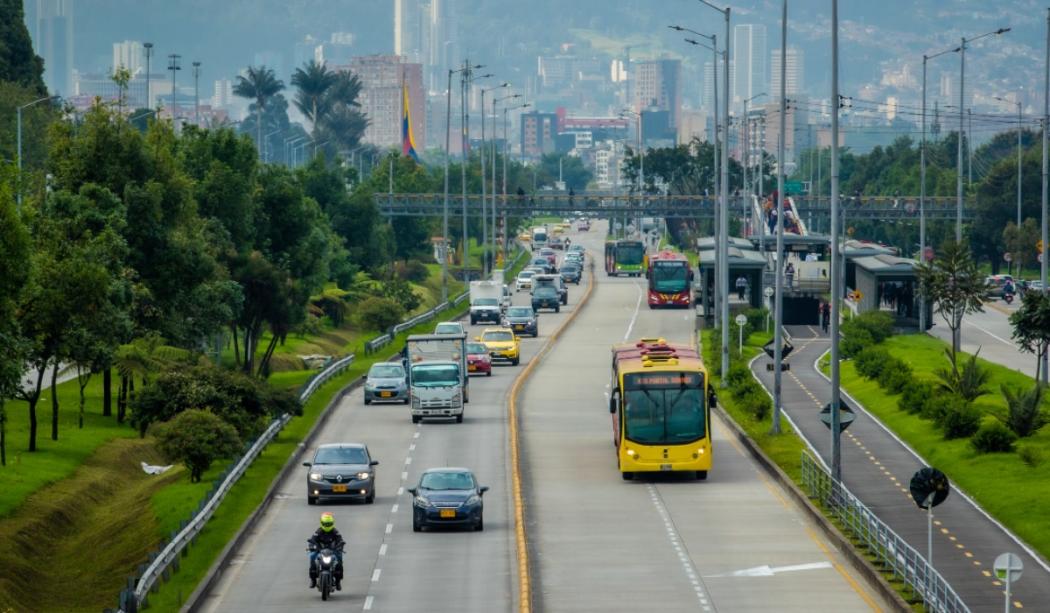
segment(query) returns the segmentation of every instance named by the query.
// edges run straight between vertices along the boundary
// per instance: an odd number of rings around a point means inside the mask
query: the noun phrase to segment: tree
[[[34,53],[30,36],[25,24],[23,5],[22,0],[0,0],[0,41],[4,41],[0,45],[0,81],[13,82],[23,87],[32,89],[37,96],[47,95],[42,76],[44,68],[43,59]]]
[[[118,101],[118,117],[124,117],[124,107],[128,85],[132,77],[131,71],[127,68],[123,66],[119,66],[114,69],[111,79],[118,87],[119,92]]]
[[[932,261],[919,266],[918,273],[920,284],[920,291],[927,301],[931,301],[952,332],[953,343],[951,361],[955,364],[955,355],[960,349],[959,332],[964,315],[983,311],[983,301],[987,294],[987,288],[984,280],[964,243],[949,240],[941,249],[939,256]]]
[[[199,482],[203,474],[215,460],[232,457],[241,449],[242,445],[235,428],[207,410],[191,409],[179,413],[157,430],[158,446],[162,454],[172,461],[181,461],[190,472],[190,482]]]
[[[571,189],[577,192],[583,192],[591,179],[592,174],[579,157],[568,155],[552,153],[543,155],[540,164],[543,184],[552,184],[559,179],[559,170],[567,190]]]
[[[1050,418],[1043,409],[1043,398],[1044,386],[1037,384],[1031,388],[1017,393],[1004,384],[1000,387],[1007,404],[1007,414],[1000,419],[1013,433],[1022,438],[1030,436],[1042,427],[1050,422]]]
[[[1040,366],[1050,347],[1050,295],[1036,291],[1029,291],[1024,293],[1020,308],[1010,315],[1010,322],[1013,327],[1013,338],[1024,352],[1035,353],[1037,378],[1044,386],[1048,382],[1042,379],[1042,370]]]
[[[339,79],[337,74],[328,70],[325,63],[312,60],[295,70],[291,80],[292,85],[298,89],[294,101],[296,106],[312,123],[313,140],[316,144],[319,131],[321,118],[326,115],[331,99],[329,92]]]
[[[0,410],[0,466],[6,465],[6,417],[5,400],[14,396],[20,385],[24,367],[25,344],[17,324],[15,310],[20,295],[29,279],[29,271],[25,264],[30,256],[30,239],[27,231],[15,210],[14,201],[7,180],[0,180],[0,357]]]
[[[266,109],[267,104],[271,99],[285,88],[283,81],[277,78],[273,70],[265,66],[254,67],[249,66],[246,71],[246,75],[238,76],[232,92],[239,97],[255,100],[249,109],[258,117],[262,116]],[[257,137],[256,142],[260,157],[262,156],[262,122],[257,119],[256,124]]]
[[[1017,268],[1014,274],[1019,276],[1027,264],[1035,264],[1040,231],[1036,219],[1027,217],[1019,228],[1012,222],[1008,223],[1003,231],[1002,236],[1006,252],[1011,254],[1012,262]]]

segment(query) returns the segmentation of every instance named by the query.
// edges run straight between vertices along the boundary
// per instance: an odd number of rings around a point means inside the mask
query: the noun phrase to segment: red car
[[[487,347],[482,343],[471,342],[467,344],[467,352],[468,374],[484,374],[487,376],[492,376],[492,365],[490,356]]]
[[[557,260],[557,256],[552,248],[544,248],[540,250],[539,255],[547,258],[551,266],[556,266]]]

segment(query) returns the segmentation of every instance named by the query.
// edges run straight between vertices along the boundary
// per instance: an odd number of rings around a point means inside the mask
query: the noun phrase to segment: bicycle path
[[[1018,583],[1012,585],[1012,602],[1014,610],[1050,610],[1050,567],[1012,537],[1004,528],[955,490],[943,504],[934,509],[933,563],[972,611],[1002,611],[1004,606],[1004,586],[993,576],[993,562],[1000,553],[1011,552],[1020,556],[1024,565],[1024,575]],[[926,464],[852,399],[843,397],[856,414],[856,419],[842,436],[842,471],[844,484],[893,530],[925,556],[927,549],[927,514],[916,506],[907,488],[912,475]],[[819,411],[830,402],[830,383],[817,371],[815,363],[829,347],[829,340],[815,326],[789,326],[788,330],[795,348],[789,360],[790,369],[782,374],[783,411],[815,452],[830,465],[831,431],[819,420]],[[752,371],[770,391],[773,387],[773,372],[765,370],[771,360],[763,355],[752,363]]]

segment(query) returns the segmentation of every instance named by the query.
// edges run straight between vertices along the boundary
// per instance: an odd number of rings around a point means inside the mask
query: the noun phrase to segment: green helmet
[[[321,515],[320,520],[320,525],[322,530],[326,532],[331,532],[335,526],[335,522],[334,517],[331,512],[326,512]]]

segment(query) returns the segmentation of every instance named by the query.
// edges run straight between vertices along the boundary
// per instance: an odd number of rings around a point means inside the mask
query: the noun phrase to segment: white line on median
[[[393,524],[391,523],[387,523],[389,524],[386,524],[385,532],[388,534],[392,533],[393,528]]]
[[[373,582],[378,582],[379,579],[381,574],[382,570],[377,568],[373,572],[371,580]]]
[[[386,554],[388,545],[385,543],[380,546],[379,553],[380,556],[385,556]]]
[[[405,465],[410,465],[412,461],[412,459],[410,456],[405,458]]]
[[[400,496],[404,494],[404,490],[403,486],[401,487],[399,487],[398,490],[397,495]]]
[[[374,601],[374,597],[370,595],[368,596],[367,596],[364,603],[363,610],[371,610]]]
[[[624,336],[622,340],[626,341],[630,335],[632,331],[639,313],[643,295],[640,285],[636,281],[634,284],[638,293],[638,297],[634,311]]]
[[[399,504],[394,504],[391,509],[391,513],[397,513],[399,508]]]
[[[403,471],[401,475],[401,479],[402,481],[406,480],[408,475],[407,471]]]

